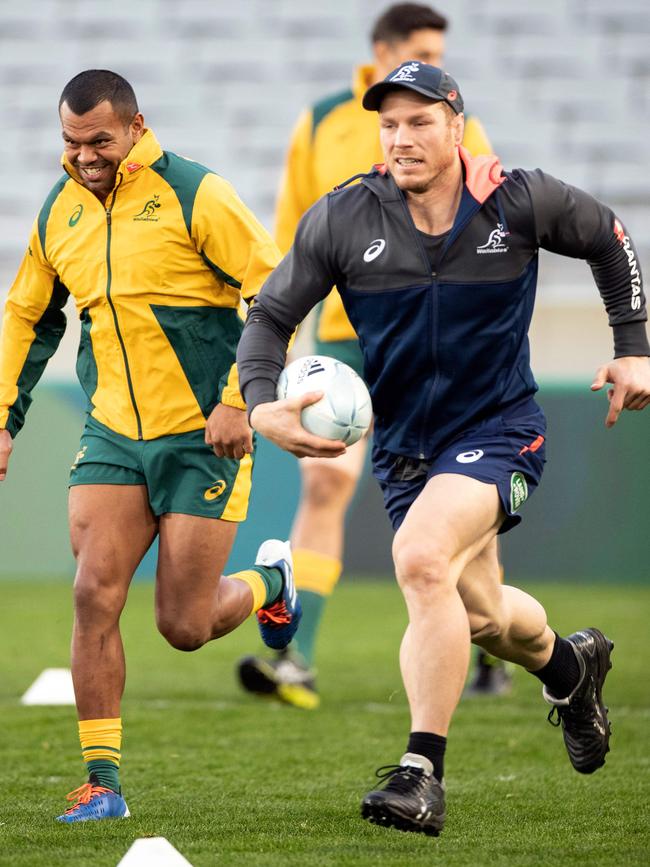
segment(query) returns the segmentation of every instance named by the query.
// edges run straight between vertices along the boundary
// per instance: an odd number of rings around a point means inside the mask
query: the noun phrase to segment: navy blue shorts
[[[373,473],[381,486],[387,511],[394,529],[398,530],[410,507],[431,477],[441,474],[462,474],[485,483],[496,485],[506,517],[498,533],[506,532],[522,520],[517,511],[539,484],[545,461],[545,444],[546,422],[542,409],[530,414],[514,418],[494,417],[464,432],[430,459],[421,460],[398,455],[375,448],[373,452]]]

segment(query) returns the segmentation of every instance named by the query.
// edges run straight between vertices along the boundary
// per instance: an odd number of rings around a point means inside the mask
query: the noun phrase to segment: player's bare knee
[[[114,581],[114,576],[105,570],[91,567],[79,567],[76,573],[73,590],[75,617],[77,622],[86,622],[90,623],[110,620],[114,621],[118,620],[126,600],[126,595],[121,586]]]
[[[178,622],[170,618],[159,616],[157,618],[157,627],[160,633],[171,646],[178,650],[185,652],[192,652],[199,649],[209,640],[210,636],[203,630],[198,628],[193,624]]]
[[[402,590],[417,593],[427,593],[445,589],[449,586],[450,577],[449,570],[449,560],[438,547],[432,544],[412,541],[403,543],[396,538],[393,548],[393,555],[397,580]]]
[[[335,469],[322,466],[313,466],[305,470],[302,477],[302,498],[307,505],[314,509],[332,508],[336,507],[345,508],[354,491],[354,484],[350,482],[346,474]]]

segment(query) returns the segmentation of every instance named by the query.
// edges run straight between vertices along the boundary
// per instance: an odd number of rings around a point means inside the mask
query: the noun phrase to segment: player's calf
[[[157,624],[159,632],[172,647],[183,652],[192,652],[199,649],[207,643],[212,637],[209,630],[196,630],[184,624],[174,623],[170,621],[159,620]]]

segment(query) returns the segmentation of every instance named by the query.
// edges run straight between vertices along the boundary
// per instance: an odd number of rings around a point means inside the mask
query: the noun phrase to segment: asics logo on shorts
[[[225,480],[218,480],[210,487],[204,492],[203,496],[205,500],[210,501],[214,500],[221,496],[225,490],[227,486]]]
[[[484,454],[483,450],[477,449],[462,453],[461,453],[456,456],[456,460],[457,462],[465,464],[474,462],[480,459]]]
[[[364,261],[368,263],[371,262],[381,254],[385,248],[387,242],[383,239],[379,238],[372,241],[368,248],[364,251],[363,257]]]

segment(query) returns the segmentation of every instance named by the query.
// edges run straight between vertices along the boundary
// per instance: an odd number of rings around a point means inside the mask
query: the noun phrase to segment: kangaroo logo
[[[486,243],[476,248],[477,254],[483,254],[504,253],[508,251],[509,247],[503,243],[503,239],[507,237],[509,233],[504,230],[503,224],[498,223],[496,228],[492,230]]]
[[[75,470],[78,466],[79,462],[85,458],[88,446],[84,445],[77,453],[73,462],[71,466],[71,470]]]
[[[416,80],[414,73],[419,72],[419,62],[411,62],[401,67],[397,72],[390,80],[391,82],[408,81],[412,82]]]
[[[141,211],[133,217],[133,221],[158,221],[159,217],[156,214],[156,210],[162,206],[158,201],[160,195],[154,195],[152,199],[148,200]]]

